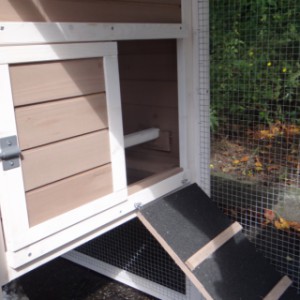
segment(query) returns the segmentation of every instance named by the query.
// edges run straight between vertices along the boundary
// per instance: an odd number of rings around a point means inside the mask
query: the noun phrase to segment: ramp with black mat
[[[285,294],[292,281],[286,276],[281,276],[255,249],[241,231],[242,228],[239,223],[230,221],[195,183],[142,207],[138,213],[139,219],[169,254],[206,299],[221,300],[253,300],[260,299],[271,300],[278,299]]]

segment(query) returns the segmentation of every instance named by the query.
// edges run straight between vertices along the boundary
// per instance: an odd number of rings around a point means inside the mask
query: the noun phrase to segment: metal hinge
[[[0,159],[2,160],[2,164],[3,168],[4,171],[9,170],[16,168],[20,166],[20,156],[21,152],[18,146],[17,140],[17,136],[8,136],[10,137],[1,138],[0,141]]]

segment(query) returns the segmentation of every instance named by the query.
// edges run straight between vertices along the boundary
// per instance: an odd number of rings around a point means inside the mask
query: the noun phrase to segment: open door
[[[206,299],[228,299],[232,300],[247,299],[251,300],[256,299],[278,299],[285,294],[292,281],[286,276],[282,277],[255,249],[254,245],[250,243],[241,231],[240,223],[230,221],[196,184],[192,184],[159,199],[142,207],[138,213],[139,219],[169,254]]]

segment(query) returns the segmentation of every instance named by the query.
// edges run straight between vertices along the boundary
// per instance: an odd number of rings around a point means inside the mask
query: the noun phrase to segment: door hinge
[[[10,170],[16,168],[20,166],[20,158],[21,152],[18,146],[17,137],[15,136],[8,136],[10,137],[1,138],[0,141],[0,158],[2,161],[3,170],[5,171]]]

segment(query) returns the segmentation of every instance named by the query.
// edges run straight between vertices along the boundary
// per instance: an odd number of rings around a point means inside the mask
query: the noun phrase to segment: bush
[[[248,127],[260,124],[271,124],[279,121],[283,123],[296,124],[300,123],[300,99],[299,95],[300,87],[300,0],[211,0],[210,4],[211,74],[211,93],[212,99],[211,110],[214,114],[214,127],[224,128],[230,124]]]

